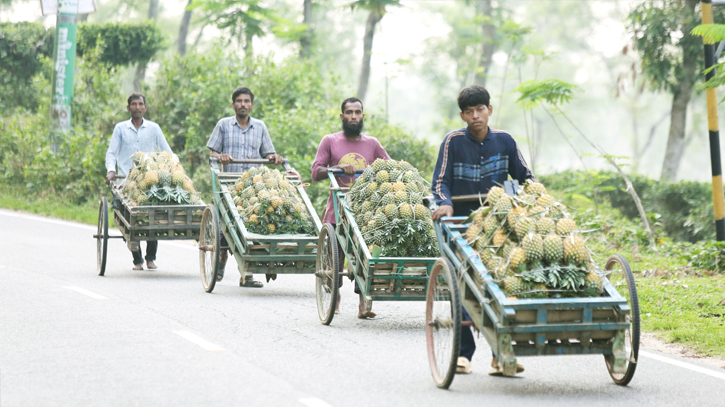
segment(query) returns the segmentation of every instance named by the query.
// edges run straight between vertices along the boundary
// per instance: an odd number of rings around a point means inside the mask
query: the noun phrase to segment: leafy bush
[[[32,78],[42,70],[42,58],[52,57],[53,49],[53,38],[52,31],[47,29],[40,23],[21,22],[23,23],[0,23],[0,107],[4,110],[20,106],[33,110],[38,108],[37,92],[32,83]]]
[[[710,184],[690,181],[682,181],[674,183],[659,182],[637,174],[628,176],[639,196],[646,212],[656,217],[662,229],[668,237],[676,241],[687,241],[692,242],[711,238],[715,235],[713,213],[712,192]],[[567,171],[560,173],[539,177],[547,186],[564,191],[570,195],[582,195],[594,200],[595,190],[599,197],[605,198],[617,209],[630,219],[639,219],[639,214],[630,195],[625,189],[624,184],[620,177],[614,172],[593,172],[585,173],[581,171]]]

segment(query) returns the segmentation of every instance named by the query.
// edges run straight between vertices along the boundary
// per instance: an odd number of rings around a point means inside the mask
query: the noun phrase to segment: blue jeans
[[[470,362],[476,349],[475,341],[471,327],[465,327],[461,326],[461,334],[460,349],[459,356],[467,358]],[[470,321],[471,319],[469,315],[466,310],[462,308],[462,321]]]

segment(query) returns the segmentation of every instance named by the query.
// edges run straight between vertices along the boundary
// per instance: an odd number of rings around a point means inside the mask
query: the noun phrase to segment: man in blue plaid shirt
[[[254,94],[248,87],[238,87],[232,94],[232,106],[237,114],[222,119],[217,123],[206,146],[211,150],[211,158],[217,158],[227,172],[243,172],[259,164],[229,164],[232,159],[257,159],[266,158],[278,165],[283,163],[284,159],[276,153],[267,128],[264,122],[249,116],[254,104]],[[225,265],[228,258],[228,251],[222,249],[217,280],[223,279]],[[262,283],[254,280],[250,277],[240,279],[240,287],[263,287]],[[227,246],[226,240],[222,237],[222,246]]]

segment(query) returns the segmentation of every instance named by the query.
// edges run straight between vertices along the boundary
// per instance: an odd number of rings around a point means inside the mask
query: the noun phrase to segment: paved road
[[[229,263],[228,278],[218,284],[213,294],[204,293],[199,279],[197,249],[191,244],[160,242],[157,271],[131,271],[131,255],[120,240],[110,240],[106,277],[98,277],[92,227],[0,210],[0,407],[27,406],[309,406],[313,407],[495,405],[538,406],[544,405],[573,406],[651,405],[662,406],[725,406],[725,370],[707,367],[652,351],[642,358],[634,379],[628,388],[612,384],[601,356],[523,358],[527,371],[518,378],[499,378],[486,376],[489,351],[484,339],[479,339],[473,374],[456,378],[449,392],[435,388],[428,369],[423,325],[424,303],[376,303],[374,308],[381,317],[371,322],[356,319],[356,301],[349,281],[343,288],[342,312],[329,327],[321,325],[316,313],[313,276],[282,276],[262,289],[239,289],[235,264]]]

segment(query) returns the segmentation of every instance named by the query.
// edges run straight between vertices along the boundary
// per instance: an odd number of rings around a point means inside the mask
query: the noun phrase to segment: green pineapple
[[[479,226],[474,223],[469,226],[464,235],[467,241],[472,242],[476,240],[480,235],[482,230],[480,226]]]
[[[499,227],[499,223],[495,216],[494,217],[491,213],[484,218],[483,223],[483,228],[486,234],[490,234],[491,233]]]
[[[407,220],[413,220],[414,216],[414,213],[412,208],[408,203],[404,203],[400,205],[399,210],[400,215],[402,219]]]
[[[380,193],[384,195],[388,193],[393,191],[393,184],[389,182],[383,182],[380,186],[378,190]]]
[[[364,213],[372,210],[373,208],[373,206],[371,202],[369,201],[364,201],[361,206],[361,211]]]
[[[509,252],[508,256],[509,266],[513,269],[517,268],[525,262],[526,258],[525,250],[519,247],[515,247]]]
[[[525,253],[526,259],[527,262],[531,263],[539,261],[543,257],[544,245],[543,240],[539,234],[533,233],[529,233],[522,238],[521,245]]]
[[[378,189],[378,184],[375,182],[370,182],[366,188],[366,191],[368,196],[372,196]]]
[[[396,204],[401,204],[407,201],[409,197],[409,195],[404,191],[399,191],[394,193],[394,199]]]
[[[171,185],[172,180],[171,173],[167,170],[158,170],[157,173],[159,181],[159,185],[162,186],[167,186]]]
[[[538,195],[539,196],[543,195],[547,193],[546,189],[544,185],[538,182],[534,181],[530,181],[526,183],[524,187],[524,191],[528,194]]]
[[[555,231],[556,224],[554,220],[548,217],[543,216],[536,219],[536,232],[542,235],[545,236]]]
[[[532,218],[524,216],[525,217],[521,217],[517,220],[515,228],[516,236],[520,239],[532,232],[535,232],[536,228],[536,221]]]
[[[373,162],[372,167],[374,172],[377,173],[383,170],[384,170],[384,160],[378,158]]]
[[[510,196],[505,194],[504,195],[497,199],[496,205],[495,207],[495,211],[501,213],[507,213],[513,209],[512,201]]]
[[[398,163],[394,160],[385,160],[384,163],[385,170],[389,173],[398,169]]]
[[[396,205],[394,204],[388,204],[384,207],[384,211],[385,215],[389,220],[393,220],[398,218],[398,209]]]
[[[556,223],[556,233],[560,235],[564,235],[564,236],[572,234],[576,231],[576,223],[572,219],[568,218],[560,218]]]
[[[503,282],[505,291],[508,296],[517,296],[527,290],[526,284],[524,280],[520,277],[516,276],[507,276]]]
[[[375,178],[378,183],[385,183],[389,182],[390,178],[389,179],[389,174],[387,171],[383,170],[376,173],[376,178]]]
[[[405,184],[406,192],[409,194],[416,194],[420,192],[421,192],[418,188],[416,184],[412,182],[409,182]]]
[[[431,218],[431,214],[428,208],[427,208],[422,204],[415,204],[414,209],[415,218],[417,219],[421,219],[426,220]]]
[[[558,263],[562,260],[563,254],[563,243],[562,238],[557,235],[552,233],[546,236],[543,241],[543,257],[547,262],[552,263]]]
[[[381,205],[386,206],[390,204],[394,204],[395,202],[395,197],[394,193],[391,192],[384,195],[381,201]]]
[[[526,209],[522,207],[516,207],[509,211],[507,215],[506,216],[507,221],[510,228],[515,229],[517,220],[521,217],[526,217],[527,213]]]
[[[557,202],[553,196],[546,194],[542,194],[537,200],[537,205],[545,207],[548,207],[553,205]]]
[[[566,262],[577,264],[583,264],[590,258],[583,239],[578,234],[565,237],[563,245],[563,257]]]
[[[417,172],[417,171],[411,164],[406,161],[399,161],[398,166],[399,170],[405,172]]]
[[[601,276],[595,271],[591,271],[586,274],[586,279],[585,294],[589,296],[599,296],[603,291],[603,282]]]
[[[501,197],[506,195],[504,189],[500,187],[496,186],[491,188],[488,193],[488,200],[491,205],[492,206],[496,206],[496,205]]]

